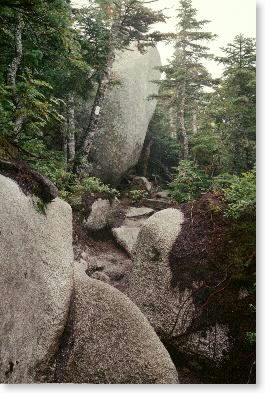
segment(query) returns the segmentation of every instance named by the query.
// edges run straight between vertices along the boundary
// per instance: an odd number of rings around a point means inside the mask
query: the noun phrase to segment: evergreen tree
[[[182,159],[188,159],[189,155],[189,133],[197,131],[197,119],[196,119],[201,93],[204,87],[211,85],[211,78],[202,61],[212,57],[205,43],[213,40],[215,36],[211,33],[203,30],[209,21],[205,20],[196,20],[197,10],[193,8],[191,0],[180,0],[177,16],[177,31],[174,42],[175,46],[175,54],[170,64],[163,69],[166,74],[166,79],[163,83],[167,88],[168,104],[172,126],[181,137],[183,148]]]
[[[255,57],[255,41],[250,38],[246,38],[242,35],[239,35],[223,49],[224,56],[216,59],[225,66],[223,81],[217,90],[216,101],[215,105],[218,107],[218,114],[215,118],[217,129],[223,140],[228,154],[227,168],[231,171],[239,174],[246,170],[252,169],[255,163],[256,109],[256,80]]]

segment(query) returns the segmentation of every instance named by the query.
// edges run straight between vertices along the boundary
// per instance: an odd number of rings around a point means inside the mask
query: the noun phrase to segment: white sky
[[[220,47],[226,46],[227,43],[232,41],[235,36],[241,33],[248,37],[256,37],[256,4],[255,0],[193,0],[193,5],[198,11],[198,19],[206,19],[212,21],[206,26],[207,30],[218,35],[216,40],[210,44],[211,52],[216,55],[220,54]],[[156,26],[156,29],[165,32],[174,32],[176,23],[176,10],[179,0],[159,0],[155,3],[148,4],[154,9],[165,9],[164,13],[171,18],[167,22]],[[160,52],[163,64],[166,64],[173,52],[172,45],[167,45],[163,43],[159,43],[158,48]],[[223,68],[213,61],[206,64],[209,71],[215,76],[220,76]],[[84,5],[88,4],[89,0],[72,0],[73,4]]]

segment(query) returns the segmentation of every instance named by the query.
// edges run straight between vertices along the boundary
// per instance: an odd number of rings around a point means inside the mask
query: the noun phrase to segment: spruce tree
[[[205,86],[211,86],[211,78],[204,65],[203,61],[212,57],[206,43],[214,39],[215,35],[209,32],[203,30],[209,20],[197,20],[197,9],[193,8],[191,0],[180,0],[177,12],[177,31],[174,39],[175,53],[173,58],[169,65],[163,68],[166,74],[166,79],[163,83],[168,89],[166,96],[169,96],[168,103],[169,111],[171,115],[171,123],[181,138],[183,149],[182,158],[186,160],[189,158],[189,133],[197,131],[197,123],[196,116],[200,99],[200,94]]]
[[[224,78],[217,92],[218,117],[217,121],[219,133],[221,133],[228,152],[229,159],[227,164],[230,171],[240,174],[243,171],[252,169],[255,163],[256,115],[256,93],[255,40],[251,38],[247,38],[242,35],[237,35],[232,42],[222,49],[224,57],[218,57],[217,61],[221,62],[224,66]]]

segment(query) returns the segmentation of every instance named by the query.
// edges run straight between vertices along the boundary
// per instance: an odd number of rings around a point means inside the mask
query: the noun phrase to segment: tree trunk
[[[67,136],[65,133],[63,136],[63,148],[64,158],[65,168],[67,168],[68,160],[68,143]]]
[[[7,77],[7,84],[12,86],[15,87],[16,83],[16,78],[18,69],[21,63],[22,58],[23,54],[22,35],[24,24],[22,17],[19,15],[17,18],[17,22],[15,34],[15,56],[10,64],[8,68]]]
[[[84,139],[82,149],[84,154],[88,157],[94,138],[97,131],[97,127],[101,116],[103,103],[105,96],[111,77],[111,73],[112,67],[114,60],[114,56],[110,56],[106,65],[105,69],[102,74],[102,76],[99,81],[96,95],[91,114],[85,138]]]
[[[75,157],[75,150],[76,152],[75,145],[75,115],[74,98],[73,94],[69,94],[68,96],[67,103],[67,107],[68,127],[67,133],[68,141],[68,162],[71,163],[74,161]]]
[[[197,117],[197,111],[198,110],[194,109],[192,115],[192,126],[193,134],[197,134],[198,130]]]
[[[16,110],[18,111],[22,108],[19,97],[16,92],[16,79],[18,70],[22,60],[23,52],[22,35],[24,24],[21,14],[17,18],[17,22],[15,36],[15,56],[10,64],[8,68],[7,77],[7,84],[13,86],[13,91],[14,101],[16,105]],[[25,120],[26,120],[26,116],[23,114],[19,114],[16,116],[14,129],[13,131],[14,137],[17,137],[21,131]]]
[[[61,131],[62,135],[62,147],[64,156],[64,160],[65,168],[67,171],[68,159],[68,136],[67,138],[68,130],[68,125],[67,112],[67,108],[66,106],[64,113],[64,119],[62,129]]]
[[[169,117],[170,127],[172,132],[175,132],[176,128],[175,110],[174,106],[171,106],[169,109]]]
[[[115,51],[118,47],[120,27],[120,22],[113,22],[111,28],[111,32],[109,42],[109,54],[107,58],[106,64],[102,72],[98,82],[98,86],[96,95],[90,117],[88,126],[82,141],[81,142],[80,156],[81,160],[78,164],[76,161],[74,170],[78,172],[83,168],[81,167],[88,168],[87,163],[88,163],[87,159],[89,155],[91,148],[93,144],[94,138],[98,130],[98,124],[101,117],[102,112],[102,108],[105,97],[106,92],[108,88],[111,78],[111,74],[112,68],[115,58]]]
[[[147,136],[148,139],[147,140],[145,144],[141,155],[140,164],[141,175],[145,177],[147,177],[149,161],[150,159],[152,144],[153,146],[154,141],[152,137]]]
[[[183,84],[183,88],[182,88],[180,105],[179,114],[179,122],[180,128],[179,128],[183,141],[183,158],[184,160],[188,160],[189,156],[189,151],[188,138],[187,131],[185,125],[185,114],[186,94],[186,83],[184,80]]]

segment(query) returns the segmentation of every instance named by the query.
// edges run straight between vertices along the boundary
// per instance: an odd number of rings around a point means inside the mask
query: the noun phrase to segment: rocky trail
[[[82,234],[81,239],[77,234],[76,243],[74,247],[75,261],[83,265],[89,277],[108,283],[123,292],[126,292],[128,285],[128,281],[132,268],[132,253],[139,233],[146,220],[158,211],[161,204],[172,204],[169,199],[153,199],[156,209],[144,206],[145,204],[152,205],[151,200],[142,203],[142,207],[131,206],[126,203],[124,207],[119,207],[123,205],[122,201],[116,207],[124,218],[121,222],[119,227],[109,228],[102,228],[96,231],[88,231]],[[95,210],[90,214],[98,215],[99,221],[105,221],[102,217],[103,213],[109,214],[109,211],[102,209],[102,203],[98,204],[97,200],[94,205],[98,205],[100,210],[97,214]]]
[[[107,228],[92,232],[88,230],[82,238],[81,242],[77,235],[77,243],[74,247],[75,262],[82,266],[86,273],[89,277],[106,283],[126,294],[128,293],[129,283],[133,268],[133,257],[135,252],[134,248],[141,229],[149,218],[153,216],[156,212],[161,212],[172,206],[172,201],[169,197],[168,192],[164,191],[155,194],[153,198],[147,199],[137,206],[120,201],[122,208],[123,221],[121,221],[119,227]],[[185,384],[200,384],[204,383],[199,373],[191,369],[187,364],[177,361],[176,356],[172,352],[172,359],[177,367],[179,376],[180,383]],[[108,222],[101,216],[110,212],[104,208],[102,211],[103,201],[96,201],[95,206],[99,207],[100,211],[98,215],[92,205],[93,222],[96,214],[99,222]],[[116,209],[121,207],[115,204]],[[88,218],[87,222],[92,220]]]
[[[95,195],[73,212],[67,203],[57,198],[47,205],[44,213],[39,207],[40,200],[33,195],[28,195],[15,181],[0,175],[1,216],[0,244],[3,251],[1,260],[3,273],[0,287],[3,299],[1,311],[5,318],[1,328],[8,337],[2,355],[2,380],[11,383],[42,381],[84,383],[180,383],[184,384],[217,383],[242,378],[249,372],[252,379],[254,361],[242,347],[245,332],[253,329],[253,319],[250,313],[246,313],[249,304],[254,304],[254,294],[233,285],[233,271],[228,271],[230,245],[234,235],[225,231],[229,224],[220,212],[222,199],[205,194],[199,201],[176,206],[163,192],[137,204],[127,199],[107,199],[106,195]],[[239,355],[245,371],[243,375],[237,367]],[[17,339],[17,330],[21,331],[21,340]],[[36,342],[41,343],[36,353]],[[205,243],[209,247],[205,254]],[[231,317],[231,306],[235,312]],[[44,323],[49,327],[42,329]]]

